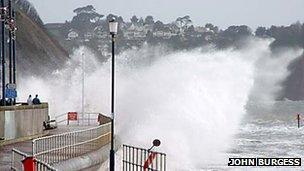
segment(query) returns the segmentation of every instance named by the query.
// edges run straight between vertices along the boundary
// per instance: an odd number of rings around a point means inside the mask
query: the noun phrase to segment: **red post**
[[[24,171],[36,171],[36,166],[34,157],[28,157],[26,158],[22,161],[24,169]]]

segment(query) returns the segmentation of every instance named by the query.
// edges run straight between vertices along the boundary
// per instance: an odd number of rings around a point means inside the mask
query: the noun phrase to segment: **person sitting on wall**
[[[27,100],[27,104],[29,105],[32,105],[33,104],[32,97],[30,94]]]
[[[36,98],[34,98],[32,103],[35,105],[38,105],[42,103],[40,101],[37,94],[35,97]]]

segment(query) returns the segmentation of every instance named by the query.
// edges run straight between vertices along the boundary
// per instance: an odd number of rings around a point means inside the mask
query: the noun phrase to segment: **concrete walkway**
[[[29,141],[20,142],[7,145],[0,146],[0,171],[5,171],[10,170],[12,153],[12,149],[14,148],[19,150],[27,154],[31,154],[32,152],[32,144],[31,140],[27,140]],[[98,125],[87,126],[83,126],[71,125],[69,126],[59,126],[57,129],[51,130],[48,132],[47,131],[48,135],[52,135],[79,130],[82,130],[97,126]]]

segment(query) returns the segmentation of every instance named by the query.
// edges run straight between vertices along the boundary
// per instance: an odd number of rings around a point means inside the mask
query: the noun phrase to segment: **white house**
[[[195,27],[195,29],[194,30],[199,33],[204,33],[208,31],[210,29],[203,27]]]
[[[85,34],[84,33],[84,38],[87,43],[90,39],[94,38],[93,37],[93,34],[89,32]]]
[[[67,40],[73,40],[78,38],[79,36],[79,35],[76,30],[72,29],[71,29],[68,34],[67,36]]]
[[[148,30],[145,26],[132,24],[131,26],[124,31],[124,36],[128,39],[142,39],[146,37]]]

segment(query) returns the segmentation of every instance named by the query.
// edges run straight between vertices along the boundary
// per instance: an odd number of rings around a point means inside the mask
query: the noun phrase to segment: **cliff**
[[[16,23],[18,28],[17,33],[16,43],[17,49],[17,65],[18,75],[25,75],[29,74],[34,75],[44,75],[44,73],[48,73],[51,71],[58,69],[63,66],[65,62],[69,57],[68,53],[61,47],[57,40],[54,39],[45,29],[42,21],[37,13],[35,9],[28,1],[24,0],[16,0]]]

